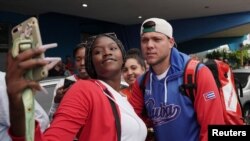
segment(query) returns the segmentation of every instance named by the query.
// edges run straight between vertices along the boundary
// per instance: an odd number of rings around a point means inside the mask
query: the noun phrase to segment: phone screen
[[[76,82],[68,79],[65,79],[64,82],[64,86],[63,87],[64,89],[69,87],[70,86],[74,83]]]

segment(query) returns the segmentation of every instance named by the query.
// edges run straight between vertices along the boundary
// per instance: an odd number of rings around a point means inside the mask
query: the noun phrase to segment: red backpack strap
[[[200,61],[194,59],[190,59],[187,63],[184,70],[183,81],[183,83],[180,88],[181,88],[181,90],[184,94],[185,95],[189,97],[190,97],[191,100],[194,104],[194,95],[196,91],[197,84],[196,83],[196,78],[198,67],[200,63]]]

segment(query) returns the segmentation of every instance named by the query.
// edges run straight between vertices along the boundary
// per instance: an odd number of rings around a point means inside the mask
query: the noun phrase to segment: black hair
[[[134,54],[135,54],[144,59],[143,55],[142,54],[140,49],[138,48],[130,48],[126,53],[127,55]]]
[[[147,22],[143,24],[143,28],[150,28],[156,26],[155,22],[153,21],[147,21]]]
[[[137,61],[146,71],[146,65],[141,53],[141,51],[137,48],[132,48],[128,50],[126,54],[125,62],[123,63],[125,64],[126,61],[131,58],[137,60]],[[122,66],[124,67],[124,65]]]
[[[82,42],[78,44],[77,45],[74,49],[73,52],[73,56],[75,59],[77,51],[82,48],[86,48],[86,42]]]
[[[88,38],[86,51],[85,60],[86,70],[89,76],[93,79],[97,79],[97,74],[94,66],[93,63],[92,57],[93,45],[96,40],[97,39],[101,37],[108,37],[112,39],[112,40],[116,42],[122,53],[123,61],[123,62],[125,61],[126,53],[123,45],[120,40],[115,37],[111,35],[105,34],[100,34],[98,35],[93,38],[92,37]]]

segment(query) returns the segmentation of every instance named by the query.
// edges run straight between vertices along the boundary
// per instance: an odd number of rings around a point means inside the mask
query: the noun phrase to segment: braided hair
[[[116,42],[116,43],[120,49],[122,54],[123,59],[123,63],[125,61],[126,53],[126,52],[123,45],[120,40],[113,36],[108,34],[100,34],[94,37],[94,38],[92,37],[88,38],[87,42],[87,46],[86,51],[85,60],[86,70],[90,77],[90,78],[95,79],[97,79],[97,74],[95,68],[93,64],[92,56],[93,46],[96,40],[97,39],[101,37],[107,37],[111,39]]]

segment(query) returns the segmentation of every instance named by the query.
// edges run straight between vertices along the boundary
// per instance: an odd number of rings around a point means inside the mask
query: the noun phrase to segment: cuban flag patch
[[[213,91],[209,91],[211,92],[208,92],[204,94],[203,94],[205,101],[211,100],[216,98],[215,93]]]

